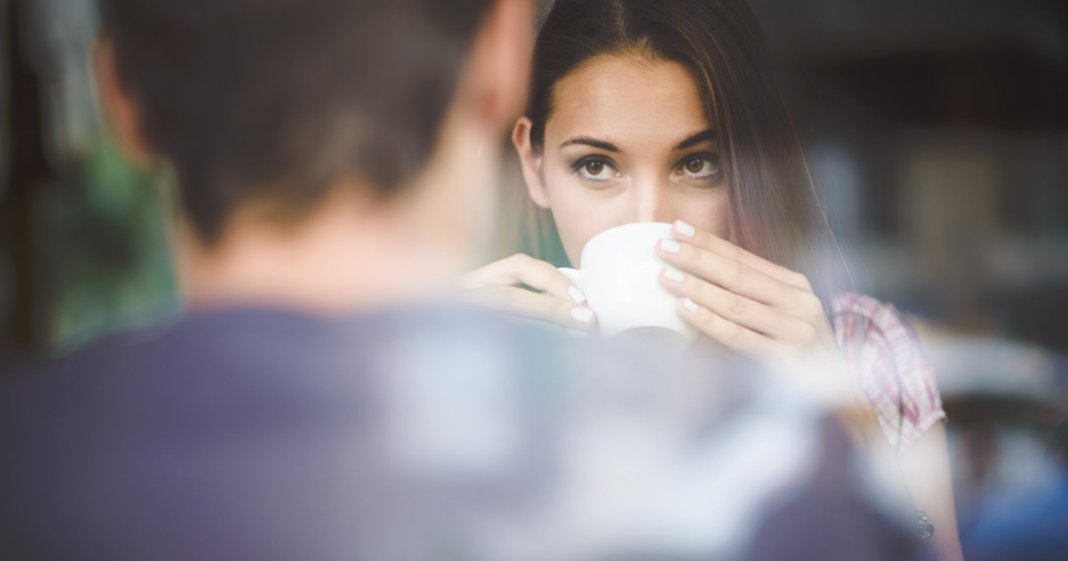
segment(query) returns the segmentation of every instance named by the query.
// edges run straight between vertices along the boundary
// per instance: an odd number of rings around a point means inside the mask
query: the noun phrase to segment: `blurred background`
[[[780,62],[816,182],[862,291],[894,303],[910,315],[928,346],[946,402],[962,524],[994,495],[1023,491],[1064,475],[1048,458],[1065,452],[1062,421],[1068,416],[1068,38],[1068,2],[1056,0],[751,0]],[[88,63],[97,24],[90,0],[1,0],[0,5],[0,176],[0,369],[71,350],[102,335],[142,325],[178,311],[167,239],[169,177],[162,173],[136,172],[122,163],[97,111]],[[496,253],[505,254],[553,241],[530,239],[517,172],[504,186]]]
[[[932,358],[945,403],[959,517],[966,542],[981,543],[1005,517],[1021,521],[1011,532],[1035,537],[1035,512],[1067,533],[1064,418],[1068,417],[1068,101],[1068,2],[1061,0],[809,0],[752,0],[784,69],[790,97],[804,137],[812,173],[861,290],[897,305],[910,315]]]

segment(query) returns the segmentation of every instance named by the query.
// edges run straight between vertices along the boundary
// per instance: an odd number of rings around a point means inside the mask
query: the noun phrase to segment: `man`
[[[502,136],[523,106],[533,28],[533,1],[524,0],[100,0],[103,33],[94,61],[101,105],[125,154],[137,164],[169,166],[176,179],[178,209],[173,237],[186,315],[172,323],[104,342],[38,373],[13,380],[1,394],[0,440],[5,460],[0,488],[0,558],[198,559],[347,558],[369,550],[370,519],[390,519],[371,503],[372,474],[373,439],[360,440],[366,417],[381,413],[388,399],[364,407],[372,372],[384,369],[402,379],[410,361],[436,361],[438,334],[466,334],[471,348],[493,343],[483,333],[506,333],[491,320],[429,304],[456,273],[469,267],[487,202],[492,201]],[[468,372],[461,360],[442,370]],[[420,441],[419,431],[394,442]]]

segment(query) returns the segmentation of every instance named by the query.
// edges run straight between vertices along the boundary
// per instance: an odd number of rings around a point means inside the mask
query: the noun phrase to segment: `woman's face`
[[[519,150],[530,195],[537,205],[551,210],[570,262],[578,264],[582,247],[595,235],[614,226],[636,222],[669,222],[679,219],[721,236],[727,236],[728,192],[721,168],[718,144],[693,78],[681,64],[623,55],[602,55],[589,60],[556,84],[551,111],[545,127],[544,144],[540,153],[531,149],[529,142],[529,120],[521,119],[513,138]]]

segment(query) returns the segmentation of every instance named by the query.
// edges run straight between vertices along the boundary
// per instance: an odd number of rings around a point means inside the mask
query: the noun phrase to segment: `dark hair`
[[[427,162],[453,94],[464,59],[491,0],[163,0],[100,0],[104,32],[114,44],[120,81],[138,103],[147,140],[174,165],[183,209],[204,241],[218,239],[236,208],[250,201],[267,201],[290,218],[298,217],[322,197],[337,179],[350,176],[369,182],[385,197],[410,180]]]
[[[597,54],[620,54],[676,62],[687,68],[694,79],[723,150],[724,173],[730,192],[730,232],[734,242],[747,250],[806,274],[820,292],[827,292],[830,282],[824,256],[841,261],[807,170],[802,150],[772,69],[772,61],[756,18],[745,0],[557,0],[541,29],[535,47],[531,94],[527,114],[532,121],[531,140],[535,149],[542,149],[545,125],[553,110],[553,96],[556,83]]]

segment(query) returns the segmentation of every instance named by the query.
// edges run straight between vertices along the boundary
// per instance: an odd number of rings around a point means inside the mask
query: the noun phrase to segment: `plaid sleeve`
[[[839,345],[852,369],[861,390],[868,399],[879,421],[884,434],[898,453],[905,451],[933,425],[946,417],[931,365],[914,330],[893,306],[861,294],[847,293],[836,297],[832,303],[833,323]]]

